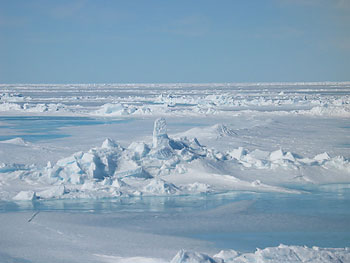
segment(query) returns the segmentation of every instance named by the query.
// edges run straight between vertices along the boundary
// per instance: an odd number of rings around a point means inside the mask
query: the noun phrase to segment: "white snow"
[[[223,250],[211,257],[211,256],[201,253],[190,251],[180,250],[170,262],[171,263],[254,263],[258,262],[271,263],[290,263],[307,262],[322,263],[345,262],[350,262],[350,248],[324,248],[314,247],[310,248],[305,246],[287,246],[282,244],[277,247],[270,247],[263,249],[258,249],[253,253],[243,253],[233,250]],[[138,257],[125,258],[102,255],[95,255],[101,258],[103,262],[120,263],[135,263],[139,262],[146,263],[165,263],[170,261],[152,258]]]
[[[348,82],[326,83],[241,83],[193,84],[126,84],[76,85],[0,85],[0,111],[9,113],[14,112],[26,112],[51,114],[108,116],[106,117],[134,115],[138,116],[161,115],[201,116],[206,115],[227,115],[239,111],[243,112],[247,110],[261,112],[267,111],[277,114],[292,114],[329,117],[339,117],[350,118],[350,112],[349,108],[350,100]]]
[[[40,199],[59,198],[98,197],[113,197],[123,195],[162,195],[195,194],[206,192],[219,192],[233,190],[264,191],[298,193],[299,191],[279,186],[278,180],[267,183],[259,174],[248,180],[234,175],[237,168],[242,170],[261,169],[280,172],[284,170],[291,171],[296,171],[297,175],[293,174],[289,176],[290,183],[299,184],[304,175],[297,172],[305,167],[316,170],[315,175],[307,177],[304,181],[318,183],[317,169],[332,170],[337,170],[344,174],[341,180],[346,176],[350,182],[350,161],[341,156],[330,157],[326,152],[313,157],[305,158],[290,152],[286,152],[281,149],[269,152],[258,149],[251,151],[242,147],[223,152],[203,146],[196,138],[189,139],[185,136],[174,140],[167,135],[167,125],[164,117],[154,121],[153,142],[151,146],[144,142],[132,142],[126,149],[111,139],[106,139],[100,147],[93,148],[86,152],[77,152],[70,156],[57,161],[55,165],[49,164],[45,167],[32,166],[26,168],[18,178],[30,187],[32,185],[38,185],[38,189],[32,188]],[[13,167],[9,172],[24,170],[21,166],[16,169],[16,164],[3,164],[3,171],[8,167]],[[211,129],[220,134],[224,131],[230,130],[224,126],[214,125]],[[26,144],[22,139],[13,139],[4,143]],[[333,175],[329,173],[328,177],[322,178],[322,182],[336,180]],[[17,193],[12,193],[15,195],[14,199],[18,200]],[[15,184],[16,180],[10,183]]]
[[[0,143],[12,144],[17,145],[26,146],[30,145],[30,143],[19,137],[11,139],[8,140],[0,141]]]
[[[17,195],[13,197],[13,200],[24,201],[31,201],[36,199],[37,197],[35,192],[31,191],[20,191]]]
[[[299,227],[305,222],[311,222],[307,227],[321,229],[335,235],[347,230],[347,225],[339,230],[337,226],[343,224],[337,213],[323,217],[323,212],[309,217],[293,214],[291,207],[285,207],[280,221],[274,221],[274,213],[249,218],[250,214],[261,213],[259,209],[246,210],[247,203],[240,208],[230,210],[226,205],[212,210],[203,205],[203,211],[184,213],[134,213],[122,211],[115,213],[104,213],[109,201],[122,203],[126,200],[140,200],[149,198],[155,207],[171,205],[171,198],[188,198],[190,205],[196,206],[196,197],[253,194],[257,201],[260,195],[286,195],[291,199],[319,192],[342,202],[348,201],[344,191],[350,183],[350,82],[321,82],[317,83],[214,83],[190,84],[67,84],[63,85],[33,84],[0,85],[0,219],[2,223],[0,229],[0,261],[9,262],[63,262],[140,262],[144,263],[215,262],[350,262],[349,248],[330,248],[295,246],[291,237],[288,244],[245,252],[231,249],[221,251],[211,243],[186,234],[192,231],[201,233],[210,226],[211,234],[223,233],[236,225],[240,219],[239,232],[242,228],[284,231],[286,226],[292,225],[287,231],[302,231]],[[75,199],[84,202],[101,201],[101,215],[68,210],[70,202]],[[61,210],[52,214],[32,210],[45,203],[62,205]],[[12,207],[24,213],[6,211]],[[118,226],[125,216],[126,224]],[[324,227],[323,221],[333,221]],[[342,244],[349,245],[346,239]]]
[[[263,249],[258,249],[253,253],[240,253],[232,250],[230,251],[222,251],[213,257],[219,260],[214,262],[234,263],[253,262],[261,262],[276,263],[283,262],[287,263],[298,262],[313,262],[317,263],[324,262],[348,262],[350,259],[350,248],[324,248],[314,247],[310,248],[308,247],[279,245],[278,247],[271,247]]]
[[[191,252],[182,250],[177,253],[177,254],[171,261],[170,263],[216,263],[216,261],[207,255],[201,253],[195,252]]]
[[[109,103],[102,105],[100,109],[93,113],[96,115],[107,116],[112,116],[129,115],[133,113],[133,112],[137,109],[133,108],[126,107],[120,104],[116,104]]]

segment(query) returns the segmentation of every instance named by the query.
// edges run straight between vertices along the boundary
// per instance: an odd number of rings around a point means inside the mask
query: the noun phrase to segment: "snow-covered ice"
[[[0,109],[4,112],[22,112],[57,114],[88,114],[100,116],[138,115],[167,115],[196,116],[204,114],[222,115],[234,111],[273,111],[283,113],[322,116],[350,117],[349,100],[349,82],[321,82],[319,83],[254,83],[250,84],[242,83],[202,84],[105,84],[73,85],[28,85],[24,84],[18,85],[11,85],[1,84],[0,99]]]
[[[350,181],[350,82],[322,82],[311,83],[126,84],[36,85],[32,84],[0,85],[0,220],[8,222],[8,230],[0,226],[0,261],[43,262],[49,258],[54,262],[60,262],[53,248],[44,241],[52,238],[57,245],[71,246],[64,262],[307,262],[349,262],[349,239],[338,233],[349,233],[348,213],[343,212],[349,199],[348,188]],[[110,237],[118,248],[113,249],[103,237],[92,237],[108,218],[107,213],[117,213],[111,205],[114,201],[129,205],[125,215],[135,228],[124,225],[127,230],[109,226],[104,233],[127,234],[127,242],[123,244],[115,237]],[[226,230],[236,234],[238,230],[221,218],[234,219],[221,209],[227,209],[221,198],[225,194],[232,195],[226,202],[249,199],[259,205],[245,208],[237,215],[240,220],[241,237],[248,239],[250,233],[257,233],[244,247],[237,244],[238,237],[223,235]],[[276,210],[264,219],[264,226],[253,227],[260,220],[259,211],[272,209],[271,200],[287,195],[289,200],[307,200],[311,196],[310,210],[305,217],[303,207],[283,206],[283,197]],[[190,217],[170,207],[195,210],[196,203],[203,208],[192,216],[204,224],[195,225]],[[318,229],[310,235],[317,237],[323,228],[329,238],[321,240],[306,237],[307,223]],[[68,208],[74,200],[83,204],[99,204],[80,213],[75,205],[71,212]],[[22,242],[14,249],[11,244],[18,241],[20,232],[32,236],[31,245]],[[33,247],[36,242],[49,249],[39,252],[25,250],[25,246]],[[52,210],[66,221],[61,223],[47,219]],[[141,207],[145,217],[132,213],[146,199],[151,203]],[[86,217],[85,226],[73,227],[90,209],[93,214]],[[90,242],[102,244],[95,249],[81,240],[85,232]],[[183,216],[171,232],[167,232],[174,217]],[[326,206],[329,202],[344,209],[334,212]],[[154,215],[147,213],[160,208],[165,209],[164,213]],[[143,244],[149,239],[156,240],[154,251],[151,244]],[[281,221],[292,234],[283,234]],[[158,225],[142,225],[149,220],[157,221]],[[266,242],[277,233],[273,243]],[[261,238],[259,228],[266,229]],[[55,210],[62,205],[64,213]],[[48,232],[38,234],[43,227]],[[209,200],[216,204],[208,207]],[[264,247],[254,250],[261,243]]]
[[[11,193],[11,187],[3,187],[2,197],[14,195],[13,200],[28,200],[28,194],[23,194],[29,189],[35,192],[35,197],[40,199],[57,198],[93,198],[142,195],[196,194],[234,190],[264,191],[294,193],[300,193],[296,190],[279,186],[280,181],[294,185],[309,183],[330,183],[339,180],[349,182],[350,162],[342,156],[331,157],[325,152],[306,158],[294,153],[286,152],[281,149],[270,152],[257,149],[250,151],[241,147],[224,152],[204,146],[195,138],[182,137],[175,139],[169,137],[167,133],[167,124],[164,118],[155,119],[151,145],[144,142],[132,142],[127,148],[110,139],[106,139],[100,147],[95,147],[86,152],[77,152],[70,156],[59,160],[53,165],[50,161],[45,167],[35,166],[9,170],[3,177],[2,181],[7,184],[17,184],[15,178],[20,181],[24,188],[18,193]],[[244,180],[244,170],[254,171],[267,170],[272,174],[277,173],[287,173],[282,180],[275,176],[275,182],[270,179],[268,185],[258,172],[254,179]],[[219,136],[231,136],[236,134],[223,125],[208,128]],[[8,144],[28,145],[21,139],[16,138],[1,142]],[[18,164],[3,164],[3,171]],[[305,175],[299,171],[308,168],[309,174]],[[338,171],[338,175],[330,174],[329,170]],[[319,171],[327,171],[324,175],[320,176]],[[239,170],[243,171],[239,176]]]
[[[306,247],[290,246],[281,245],[277,247],[266,248],[262,250],[258,249],[255,253],[240,253],[234,250],[226,251],[221,251],[212,257],[201,253],[191,252],[181,250],[172,260],[171,263],[226,263],[233,262],[231,263],[250,262],[267,262],[271,263],[276,262],[283,262],[287,263],[296,262],[346,262],[350,260],[349,249],[328,249],[315,247],[311,248]]]

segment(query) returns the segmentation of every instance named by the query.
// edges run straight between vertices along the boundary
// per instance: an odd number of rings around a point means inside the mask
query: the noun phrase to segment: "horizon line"
[[[315,85],[338,84],[350,84],[350,80],[346,81],[287,81],[265,82],[89,82],[55,83],[0,83],[0,86],[10,85],[8,86],[17,85],[40,85],[38,86],[45,85]]]

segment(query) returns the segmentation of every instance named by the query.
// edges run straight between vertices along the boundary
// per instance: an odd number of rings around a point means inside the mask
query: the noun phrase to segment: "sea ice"
[[[5,204],[5,209],[43,206],[54,203],[59,206],[64,202],[69,205],[72,200],[39,201],[43,199],[112,198],[121,203],[133,196],[163,196],[166,201],[170,195],[194,195],[190,198],[234,193],[231,191],[267,192],[296,194],[301,193],[301,189],[337,189],[333,197],[345,202],[343,190],[350,183],[349,140],[348,134],[350,111],[350,82],[323,83],[295,83],[141,84],[31,85],[26,84],[14,85],[0,84],[1,139],[0,144],[0,200],[15,200]],[[175,256],[171,262],[349,262],[349,248],[327,248],[280,245],[245,253],[234,250],[224,250],[215,255],[182,250],[175,254],[182,245],[186,249],[192,248],[196,251],[207,251],[197,246],[197,240],[191,238],[191,245],[186,246],[180,237],[172,237],[180,247],[167,244],[170,233],[160,233],[158,224],[139,232],[145,222],[144,212],[133,215],[136,224],[130,226],[131,231],[116,231],[115,220],[106,220],[109,215],[92,214],[86,222],[86,213],[73,222],[69,213],[64,217],[60,211],[56,223],[44,212],[27,220],[34,212],[28,213],[4,213],[2,219],[3,225],[1,237],[0,261],[27,261],[36,262],[44,256],[50,258],[59,254],[75,262],[97,262],[96,256],[101,262],[170,262],[170,257]],[[28,117],[78,116],[96,120],[104,119],[112,123],[116,119],[135,120],[135,125],[126,125],[119,131],[111,125],[95,125],[82,131],[80,124],[58,126],[57,130],[73,137],[60,140],[48,140],[38,144],[24,136],[33,135],[42,140],[48,132],[12,126],[12,121],[19,123],[24,115]],[[267,225],[266,228],[283,229],[296,218],[315,223],[323,232],[324,210],[330,211],[323,199],[318,203],[320,215],[316,213],[313,219],[302,215],[295,216],[293,207],[275,208],[286,215],[279,225]],[[335,222],[330,234],[339,235],[338,223],[344,221],[342,212],[328,217],[329,222]],[[147,249],[138,251],[146,252],[153,258],[135,257],[136,244],[147,243],[143,240],[152,240]],[[203,211],[193,225],[200,232],[207,224],[202,225]],[[169,221],[180,214],[174,213],[164,219],[167,228],[180,228],[179,224],[170,227]],[[172,253],[166,254],[167,260],[160,258],[159,244]],[[209,212],[216,219],[225,207]],[[243,214],[243,223],[250,227],[249,215]],[[101,225],[87,225],[93,216]],[[164,116],[172,124],[169,136]],[[163,214],[151,213],[152,223]],[[102,253],[129,255],[133,257],[107,256]],[[159,117],[155,122],[152,138],[150,122]],[[119,140],[106,139],[100,147],[96,147],[106,136]],[[126,213],[117,213],[113,219],[125,217]],[[67,223],[60,229],[61,216]],[[90,230],[92,238],[84,244]],[[297,228],[291,231],[299,231],[300,223],[296,221]],[[263,206],[248,213],[256,213]],[[42,248],[37,253],[33,246]],[[149,236],[147,231],[158,232]],[[23,221],[23,214],[29,215]],[[258,199],[261,194],[253,194]]]
[[[314,247],[310,248],[305,246],[287,246],[282,244],[277,247],[270,247],[263,249],[258,249],[253,253],[243,253],[233,250],[223,250],[212,257],[206,254],[192,251],[180,250],[169,263],[254,263],[258,262],[265,263],[302,263],[306,262],[321,263],[348,262],[350,261],[350,248],[324,248]],[[165,263],[168,261],[153,258],[139,257],[126,258],[101,255],[95,255],[108,262],[127,263],[131,262],[154,263]]]
[[[126,149],[112,139],[106,139],[100,147],[93,148],[86,152],[77,152],[70,156],[57,161],[55,165],[49,163],[46,167],[28,166],[13,164],[2,164],[0,171],[4,173],[9,173],[23,170],[22,175],[17,178],[25,183],[29,183],[28,188],[36,192],[37,198],[44,199],[59,198],[110,197],[125,195],[162,195],[195,194],[206,192],[216,192],[232,190],[242,190],[299,193],[297,191],[276,185],[267,184],[262,177],[251,178],[247,180],[242,177],[239,178],[229,172],[239,167],[243,169],[298,170],[303,167],[323,169],[335,169],[348,173],[350,169],[350,162],[342,157],[330,157],[327,153],[319,154],[312,158],[303,158],[290,152],[285,152],[281,149],[270,152],[257,149],[250,151],[241,147],[224,152],[201,145],[196,138],[190,139],[183,137],[176,139],[170,138],[167,133],[167,126],[164,118],[155,119],[153,134],[153,142],[151,146],[143,142],[132,142]],[[234,136],[236,134],[222,125],[216,125],[211,129],[220,135]],[[15,200],[32,198],[16,192],[12,194]],[[312,181],[317,183],[318,179],[314,175],[313,179],[304,177],[304,183]],[[4,142],[25,143],[20,138]],[[299,177],[293,175],[296,179],[290,179],[292,183],[300,183]],[[37,188],[33,185],[39,184]]]
[[[20,191],[17,195],[13,197],[13,200],[24,201],[31,201],[37,199],[36,193],[33,191]]]
[[[191,252],[182,250],[177,253],[177,254],[171,261],[170,263],[216,263],[217,261],[207,255],[201,253],[195,252]]]

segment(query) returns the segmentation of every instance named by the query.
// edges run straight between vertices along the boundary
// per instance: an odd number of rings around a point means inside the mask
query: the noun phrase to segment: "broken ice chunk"
[[[37,199],[36,193],[33,191],[22,191],[17,194],[17,195],[13,197],[13,200],[20,201],[31,201]]]
[[[42,191],[38,193],[38,196],[43,199],[55,198],[59,198],[63,196],[66,192],[65,186],[64,185],[60,185],[58,186],[54,186],[48,189]]]
[[[147,155],[150,150],[148,145],[142,142],[133,142],[129,145],[128,149],[132,151],[133,153],[133,159],[138,160],[139,160]]]
[[[168,139],[167,131],[167,127],[166,120],[163,118],[158,118],[160,119],[156,119],[154,123],[153,138],[153,147],[155,148],[163,144],[161,142]]]
[[[207,255],[200,253],[196,252],[192,252],[188,251],[180,250],[176,255],[171,261],[170,263],[217,263],[219,262],[215,260]]]
[[[270,153],[270,161],[274,162],[275,161],[288,160],[286,161],[294,162],[296,161],[295,156],[290,152],[285,153],[282,149],[280,149]]]
[[[221,259],[228,262],[234,259],[240,255],[240,253],[234,250],[221,250],[219,253],[213,256],[216,260],[217,257],[217,259]]]
[[[295,157],[291,152],[287,152],[284,157],[284,159],[288,160],[292,162],[295,162],[296,161]]]
[[[278,150],[277,150],[273,152],[271,152],[270,156],[270,160],[273,161],[279,160],[283,159],[284,155],[284,152],[280,149]]]
[[[79,185],[84,183],[84,180],[86,176],[85,176],[81,174],[72,174],[69,179],[70,183],[74,184]]]
[[[247,154],[246,150],[243,149],[243,147],[239,147],[238,149],[234,149],[228,153],[232,158],[239,160],[241,160],[243,156]]]
[[[329,160],[330,158],[330,157],[327,152],[324,152],[324,153],[316,155],[314,158],[314,160],[321,162],[325,160]]]
[[[266,151],[258,150],[260,149],[256,149],[254,150],[250,153],[249,154],[251,157],[256,159],[263,160],[267,160],[269,157],[270,153]]]
[[[170,147],[162,147],[152,152],[152,157],[153,157],[159,160],[168,160],[174,156],[174,153]]]
[[[176,194],[179,190],[180,189],[173,184],[160,179],[151,179],[150,183],[143,188],[143,192],[158,195],[163,195]]]
[[[93,176],[92,177],[96,179],[103,180],[106,175],[107,175],[105,170],[105,166],[98,155],[95,155],[93,161],[90,166],[89,169],[89,174]]]
[[[107,138],[103,143],[101,148],[107,149],[112,148],[118,147],[119,145],[113,140],[109,138]]]
[[[148,172],[143,169],[143,167],[136,167],[136,168],[119,171],[118,170],[115,174],[115,177],[119,178],[130,177],[147,178],[145,179],[152,178],[154,177],[148,173]]]

